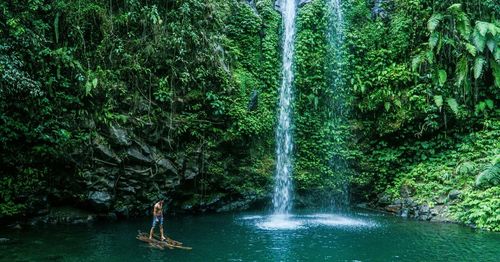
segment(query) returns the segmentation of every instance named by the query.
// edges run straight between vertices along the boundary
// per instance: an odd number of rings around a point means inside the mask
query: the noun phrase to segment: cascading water
[[[345,23],[341,0],[328,0],[329,16],[329,29],[327,34],[330,50],[329,54],[331,63],[329,68],[330,74],[329,79],[332,91],[335,95],[331,102],[332,103],[330,113],[332,120],[332,128],[337,128],[345,122],[347,112],[345,104],[345,97],[347,93],[343,76],[343,69],[345,61],[344,49],[345,27]],[[346,173],[348,166],[345,160],[341,156],[332,159],[332,167],[339,176],[338,185],[339,189],[330,200],[331,207],[338,210],[346,206],[349,203],[348,184],[346,177],[342,175]]]
[[[341,0],[329,0],[328,4],[330,12],[330,16],[329,22],[330,24],[328,32],[328,40],[330,44],[331,48],[330,49],[332,53],[333,62],[331,70],[334,73],[332,77],[332,88],[336,91],[340,91],[343,85],[341,76],[342,71],[343,57],[342,50],[344,42],[344,19],[343,12],[341,4]],[[335,111],[339,111],[340,105],[335,108]],[[343,104],[344,101],[337,101],[339,102]],[[340,112],[334,112],[337,113],[342,113]]]
[[[294,52],[295,22],[297,5],[296,0],[281,0],[280,5],[284,27],[283,53],[282,84],[281,82],[279,105],[279,116],[278,125],[276,133],[276,150],[277,158],[273,204],[275,214],[287,214],[291,209],[292,203],[292,154],[293,150],[292,125],[292,99],[293,95],[292,91],[293,79],[293,58]]]

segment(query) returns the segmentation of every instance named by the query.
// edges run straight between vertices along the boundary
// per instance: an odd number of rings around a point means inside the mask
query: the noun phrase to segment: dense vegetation
[[[189,159],[196,159],[196,175],[177,174],[181,182],[165,194],[175,205],[193,207],[213,204],[219,201],[266,200],[271,192],[274,163],[274,135],[281,55],[281,19],[271,0],[241,1],[237,0],[101,1],[91,0],[65,1],[10,1],[0,2],[0,198],[0,217],[28,213],[47,197],[53,205],[69,200],[85,203],[90,186],[87,171],[97,169],[96,148],[111,144],[108,129],[118,126],[133,134],[141,144],[153,145],[180,169],[189,167]],[[296,145],[294,179],[299,203],[306,196],[340,199],[349,184],[351,201],[374,201],[381,193],[400,198],[402,189],[409,190],[417,201],[434,205],[453,190],[460,191],[459,201],[450,202],[453,216],[460,221],[493,230],[500,230],[500,125],[498,105],[500,91],[500,6],[495,0],[475,1],[444,0],[343,1],[344,21],[333,20],[329,0],[314,0],[300,8],[297,23],[295,66],[296,73],[294,114]],[[129,201],[113,188],[114,206],[122,206],[155,200],[159,195],[147,192]],[[119,174],[132,167],[118,160]],[[118,157],[126,159],[125,152],[117,152]],[[121,178],[114,178],[115,189]]]

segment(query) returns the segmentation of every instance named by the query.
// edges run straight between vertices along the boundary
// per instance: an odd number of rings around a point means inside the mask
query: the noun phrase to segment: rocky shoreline
[[[361,204],[357,207],[364,207],[398,216],[405,218],[410,218],[425,221],[451,223],[461,223],[452,217],[450,211],[450,206],[451,206],[458,202],[461,192],[458,190],[451,190],[447,196],[442,196],[431,202],[426,202],[420,203],[407,193],[402,193],[400,197],[396,198],[392,198],[387,194],[381,193],[374,202]],[[466,226],[474,227],[474,225],[468,225]]]

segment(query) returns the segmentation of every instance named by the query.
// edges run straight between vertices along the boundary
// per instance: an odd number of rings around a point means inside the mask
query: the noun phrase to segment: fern
[[[490,165],[476,177],[475,185],[478,187],[487,187],[496,186],[500,184],[500,163],[495,163],[497,164],[492,164]]]
[[[449,98],[446,100],[448,105],[454,113],[456,115],[458,115],[458,105],[457,101],[453,98]]]
[[[489,23],[488,25],[488,29],[493,36],[497,36],[495,35],[500,32],[500,27],[499,27],[493,23]]]
[[[433,54],[432,50],[430,50],[425,53],[427,61],[429,64],[433,64],[434,60],[435,56],[434,58],[434,52]]]
[[[500,87],[500,65],[497,65],[499,64],[495,62],[493,60],[491,64],[492,65],[494,80],[495,78],[495,83],[496,87]]]
[[[434,13],[428,21],[427,27],[430,32],[434,32],[435,30],[438,26],[441,21],[444,17],[442,14],[438,13],[435,14]]]
[[[412,69],[413,71],[417,71],[417,70],[420,66],[421,65],[423,60],[422,58],[422,54],[420,54],[416,56],[412,59]]]
[[[438,82],[441,87],[444,86],[445,83],[447,79],[447,74],[445,70],[440,69],[438,72]]]
[[[462,176],[468,176],[472,174],[475,171],[476,167],[475,163],[474,162],[466,161],[457,166],[455,173]]]
[[[461,8],[461,4],[460,3],[456,3],[456,4],[451,5],[447,10],[452,13],[457,14],[459,14],[463,12]]]
[[[494,104],[493,100],[489,99],[487,99],[484,101],[486,105],[489,109],[494,109]]]
[[[443,99],[441,95],[437,95],[435,96],[434,97],[434,101],[437,107],[440,108],[442,107],[443,103]]]
[[[489,27],[490,23],[485,22],[481,21],[477,21],[476,24],[476,28],[480,34],[481,36],[485,37],[487,32],[488,32]]]
[[[477,79],[482,75],[483,69],[486,62],[485,58],[481,56],[477,57],[476,58],[474,64],[474,78]]]
[[[479,52],[483,52],[483,49],[484,51],[486,41],[485,36],[481,35],[481,34],[478,30],[474,30],[473,37],[473,42],[476,48]]]
[[[456,82],[459,87],[467,77],[468,69],[467,59],[464,55],[459,61],[457,64],[456,69],[456,76],[457,74]]]
[[[457,29],[458,31],[464,39],[468,39],[471,32],[471,26],[470,21],[466,14],[462,12],[457,15],[458,24],[457,22]]]
[[[432,49],[434,49],[436,46],[440,38],[440,37],[439,33],[435,32],[431,33],[431,35],[429,39],[429,47]]]
[[[465,43],[467,44],[465,45],[467,50],[471,56],[475,57],[477,53],[477,50],[475,46],[469,43]]]
[[[495,39],[491,38],[486,41],[486,45],[490,51],[491,52],[493,53],[495,49],[496,45],[497,47],[497,41],[496,43]]]

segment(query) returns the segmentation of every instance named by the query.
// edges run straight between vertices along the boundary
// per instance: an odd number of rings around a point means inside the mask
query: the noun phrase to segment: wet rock
[[[409,215],[409,209],[407,208],[403,208],[401,211],[401,217],[407,218]]]
[[[385,206],[391,204],[391,199],[389,195],[384,193],[383,193],[379,195],[378,200],[378,205],[383,206]]]
[[[457,190],[451,190],[448,195],[448,198],[452,200],[454,200],[458,198],[461,194],[461,191]]]
[[[165,158],[163,158],[156,162],[156,164],[158,167],[158,172],[161,173],[165,173],[169,172],[172,174],[178,175],[178,171],[171,161]]]
[[[120,190],[126,192],[133,194],[137,193],[136,192],[136,188],[135,188],[131,186],[127,186],[125,187],[121,187]]]
[[[378,17],[384,19],[388,17],[388,14],[387,10],[384,8],[384,4],[389,1],[387,0],[375,0],[375,4],[373,8],[372,9],[372,19],[376,19]]]
[[[409,197],[404,199],[404,203],[403,203],[404,205],[409,207],[414,208],[418,205],[417,204],[412,198]]]
[[[129,209],[126,207],[120,207],[115,209],[115,213],[119,219],[128,218],[129,218],[129,213],[130,215]]]
[[[385,210],[388,212],[399,214],[399,213],[401,209],[401,205],[389,205],[385,207]]]
[[[184,169],[186,162],[186,158],[184,154],[179,154],[179,155],[175,157],[175,163],[181,170]]]
[[[134,140],[135,144],[139,147],[143,154],[149,157],[151,157],[153,155],[153,151],[157,152],[156,148],[153,148],[149,146],[149,145],[144,142],[140,140]]]
[[[184,179],[189,180],[195,178],[199,173],[199,169],[196,161],[192,159],[186,162],[186,169],[184,173]]]
[[[254,0],[248,0],[245,2],[249,5],[256,16],[260,16],[259,12],[258,11]]]
[[[246,200],[238,201],[234,201],[224,205],[216,210],[216,212],[223,212],[236,211],[240,211],[248,209],[252,200],[248,199]]]
[[[400,196],[404,198],[407,198],[412,196],[415,192],[415,190],[411,187],[407,185],[402,185],[399,191],[400,191]]]
[[[94,191],[89,193],[88,197],[91,207],[97,210],[106,210],[110,208],[112,199],[109,193],[101,191]]]
[[[107,221],[116,221],[118,219],[116,214],[113,212],[109,212],[111,213],[98,214],[97,217],[98,220]]]
[[[95,215],[88,215],[86,221],[87,219],[87,223],[91,223],[95,221],[96,219]]]
[[[112,138],[112,141],[118,145],[123,146],[128,146],[132,145],[132,143],[129,135],[127,131],[123,128],[119,126],[115,125],[111,125],[109,129],[111,138]]]
[[[447,199],[446,195],[440,195],[440,196],[435,199],[435,200],[438,205],[442,205],[442,204],[446,203],[446,199]]]
[[[82,123],[82,127],[86,129],[95,129],[96,127],[95,122],[94,120],[90,118],[86,118]]]
[[[429,215],[420,215],[418,219],[426,221],[430,220],[432,217]]]
[[[41,217],[37,217],[30,219],[31,220],[27,223],[31,226],[34,226],[42,224],[47,224],[48,222],[48,216],[39,216]]]
[[[71,224],[86,224],[88,223],[87,219],[81,218],[77,219],[75,219],[71,221]]]
[[[257,109],[258,105],[258,100],[259,94],[257,90],[253,90],[251,95],[250,98],[248,106],[248,111],[253,111]]]
[[[49,213],[49,209],[47,208],[43,208],[45,209],[41,209],[37,210],[36,215],[39,216],[43,216],[48,214]]]
[[[132,162],[148,164],[152,162],[152,160],[150,156],[147,156],[144,154],[142,152],[139,148],[135,147],[131,147],[127,149],[127,159]]]
[[[184,177],[187,181],[188,180],[195,178],[197,175],[197,173],[190,169],[187,169],[185,172]]]
[[[4,244],[10,242],[11,240],[7,238],[0,238],[0,244]]]
[[[95,149],[96,155],[106,161],[113,163],[121,163],[121,160],[115,152],[106,144],[99,139],[96,139],[94,143],[95,145]]]
[[[368,203],[360,203],[355,205],[357,206],[355,207],[360,208],[368,208],[368,206],[369,208]]]
[[[440,222],[454,222],[449,216],[449,207],[444,205],[438,205],[432,209],[431,214],[432,216],[431,221]]]
[[[419,207],[419,214],[424,215],[426,215],[430,213],[430,209],[428,205],[425,204]]]
[[[40,217],[36,217],[32,219],[29,223],[30,225],[49,224],[84,224],[88,223],[87,219],[86,219],[89,213],[86,211],[70,206],[60,206],[51,208],[48,215]]]

